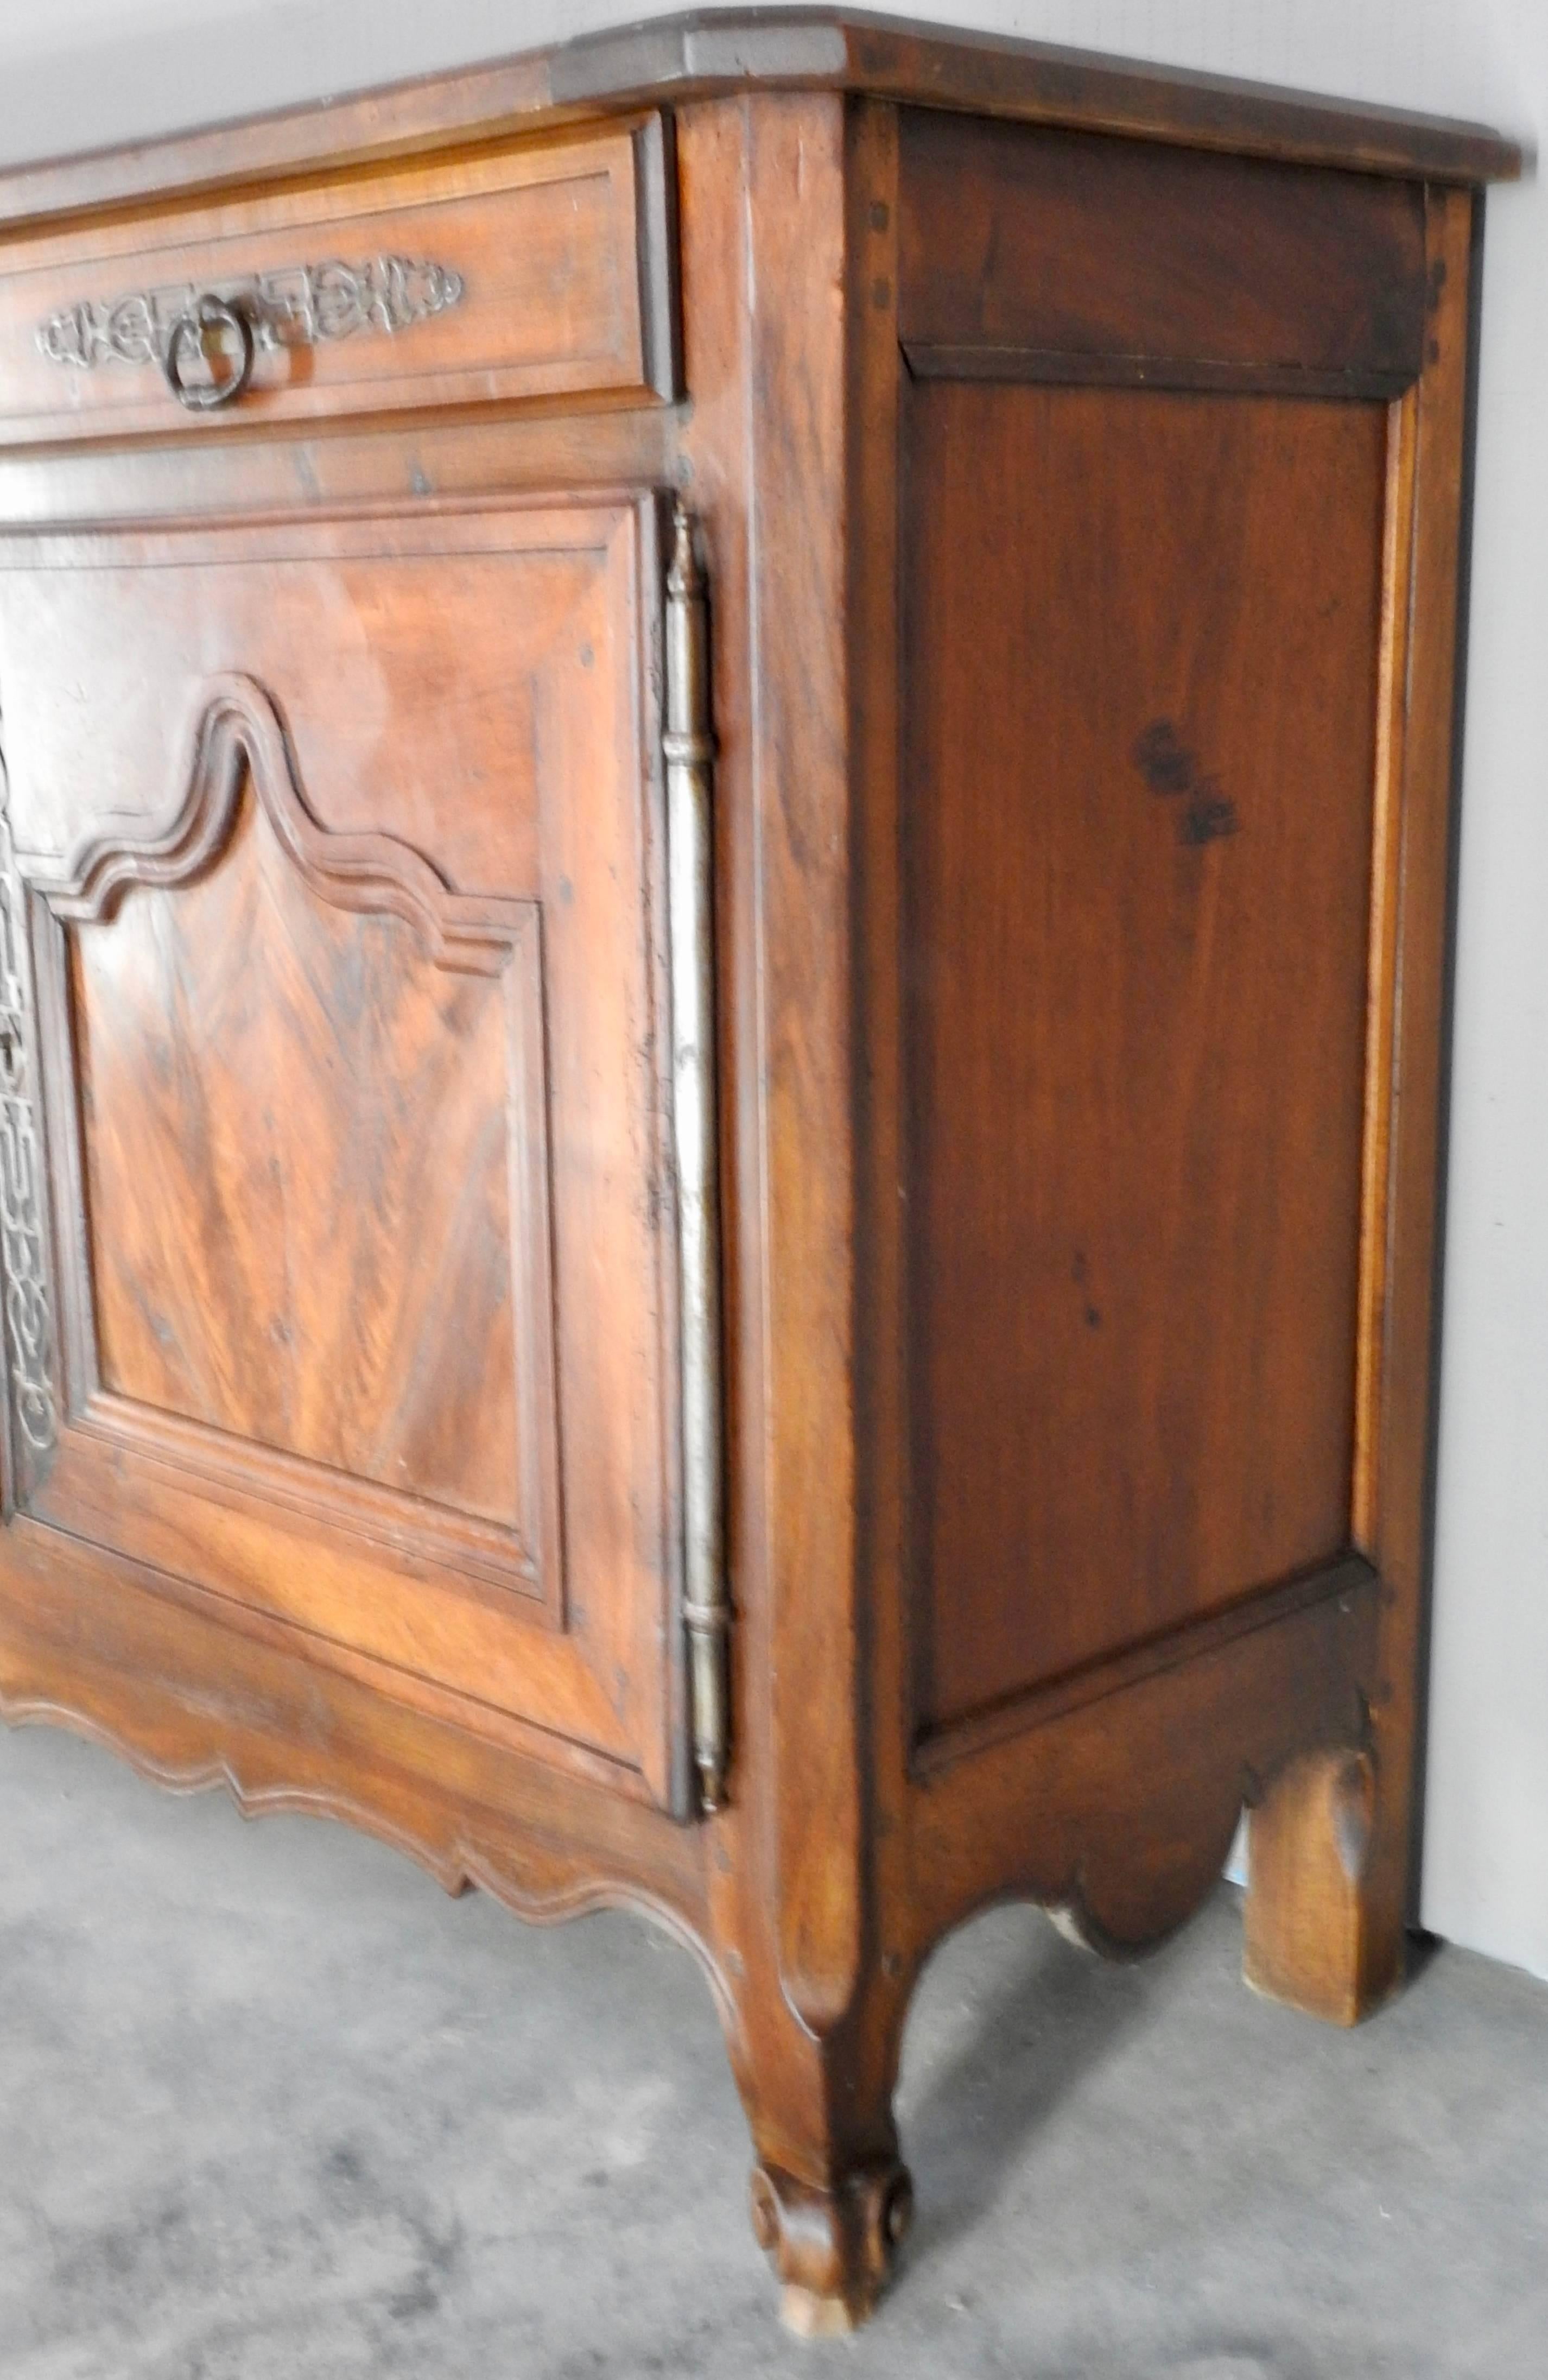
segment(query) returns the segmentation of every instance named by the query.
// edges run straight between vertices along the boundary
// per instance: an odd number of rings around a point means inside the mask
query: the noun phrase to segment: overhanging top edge
[[[0,231],[151,200],[291,177],[622,112],[737,91],[819,89],[1369,173],[1466,184],[1517,177],[1522,152],[1512,139],[1481,126],[984,32],[963,32],[870,12],[756,7],[715,9],[619,27],[508,59],[82,155],[0,168]]]

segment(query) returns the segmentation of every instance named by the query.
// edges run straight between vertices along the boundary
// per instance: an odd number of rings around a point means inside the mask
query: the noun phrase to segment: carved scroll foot
[[[1396,1990],[1403,1980],[1406,1941],[1401,1909],[1378,1888],[1373,1853],[1378,1818],[1376,1772],[1367,1753],[1346,1750],[1307,1754],[1276,1777],[1262,1804],[1251,1814],[1244,1973],[1253,1989],[1326,2021],[1348,2026],[1359,2022]]]
[[[780,2314],[788,2329],[805,2337],[840,2335],[854,2329],[868,2317],[889,2275],[895,2255],[911,2225],[913,2204],[913,2185],[906,2168],[896,2157],[876,2160],[847,2174],[834,2189],[817,2189],[766,2163],[753,2168],[750,2208],[756,2238],[768,2253],[782,2286]]]
[[[756,1909],[724,1955],[735,1988],[722,2001],[732,2065],[751,2131],[755,2161],[750,2180],[751,2227],[781,2287],[780,2316],[788,2328],[807,2338],[843,2334],[865,2324],[889,2278],[914,2209],[912,2181],[901,2158],[892,2107],[900,2044],[914,1971],[901,1959],[863,1962],[853,2000],[823,2030],[797,2015],[782,1985]]]

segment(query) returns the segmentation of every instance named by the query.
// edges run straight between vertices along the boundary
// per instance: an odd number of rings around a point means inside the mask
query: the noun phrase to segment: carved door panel
[[[0,545],[0,683],[10,787],[0,1088],[13,1383],[10,1502],[263,1628],[303,1629],[320,1658],[395,1676],[411,1698],[467,1700],[550,1755],[680,1805],[676,1378],[658,671],[658,552],[653,505],[582,503],[226,528],[9,540]]]

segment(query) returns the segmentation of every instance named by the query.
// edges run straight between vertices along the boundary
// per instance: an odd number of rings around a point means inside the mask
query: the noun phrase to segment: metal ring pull
[[[163,367],[168,384],[179,403],[189,410],[212,410],[238,399],[250,382],[256,358],[256,339],[253,325],[246,311],[237,304],[206,293],[175,321],[170,329]],[[234,332],[240,349],[235,367],[225,378],[190,384],[183,379],[183,352],[192,344],[201,355],[206,354],[205,334],[212,331]]]

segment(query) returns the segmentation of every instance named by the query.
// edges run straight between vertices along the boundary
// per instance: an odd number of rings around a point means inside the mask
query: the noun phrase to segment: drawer
[[[675,395],[674,275],[666,126],[653,115],[550,142],[406,164],[360,176],[28,237],[0,246],[0,444],[151,435],[236,421],[277,424],[407,409],[539,400],[657,402]],[[179,404],[165,371],[175,326],[206,296],[223,300],[242,313],[252,337],[251,377],[235,402],[200,407],[241,357],[239,331],[212,326],[212,365],[193,329],[176,334],[175,359],[188,401]]]

